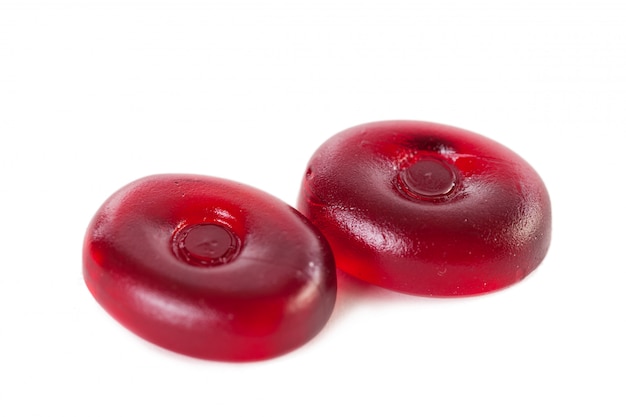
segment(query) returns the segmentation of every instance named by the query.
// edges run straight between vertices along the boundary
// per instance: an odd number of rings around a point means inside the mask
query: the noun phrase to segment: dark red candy
[[[546,255],[551,236],[551,213],[549,196],[541,179],[529,164],[506,147],[475,133],[439,124],[410,121],[388,121],[357,126],[337,134],[321,146],[310,160],[299,197],[298,208],[325,234],[333,249],[338,268],[353,276],[380,286],[411,294],[442,296],[478,294],[506,287],[522,279],[535,269]]]
[[[112,195],[97,212],[86,233],[83,256],[85,282],[96,300],[116,319],[138,335],[162,347],[194,357],[231,361],[259,360],[276,356],[302,345],[318,333],[327,321],[333,309],[336,293],[335,265],[330,248],[318,230],[298,212],[276,198],[256,189],[223,179],[190,175],[157,175],[137,180]]]

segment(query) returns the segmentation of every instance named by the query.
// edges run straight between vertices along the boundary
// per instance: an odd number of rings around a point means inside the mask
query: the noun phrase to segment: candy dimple
[[[338,268],[358,278],[393,290],[422,295],[450,296],[476,294],[503,288],[520,280],[537,267],[546,254],[550,242],[551,220],[550,203],[547,191],[539,176],[523,159],[507,148],[485,137],[460,129],[432,123],[405,121],[392,121],[367,124],[343,131],[324,143],[311,158],[307,171],[314,174],[304,176],[297,207],[322,230],[333,248]]]
[[[217,224],[195,224],[187,227],[176,233],[173,240],[173,248],[175,253],[182,260],[193,265],[213,266],[223,264],[231,261],[236,254],[240,246],[239,239],[224,226]]]
[[[419,197],[432,198],[446,195],[455,187],[456,177],[452,168],[444,161],[433,158],[425,158],[419,160],[400,172],[398,176],[401,186],[409,195]]]

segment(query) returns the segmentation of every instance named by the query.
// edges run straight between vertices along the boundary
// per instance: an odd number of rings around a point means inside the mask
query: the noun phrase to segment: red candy
[[[321,146],[310,160],[297,206],[324,234],[330,243],[339,269],[358,278],[389,289],[418,295],[451,296],[485,293],[508,286],[524,278],[540,264],[548,249],[551,231],[551,214],[549,197],[543,182],[530,165],[509,149],[483,136],[453,127],[431,123],[408,121],[388,121],[357,126],[337,134]]]
[[[194,357],[231,361],[244,361],[264,359],[279,355],[300,346],[317,334],[328,320],[335,302],[336,284],[334,260],[327,242],[303,216],[281,201],[259,190],[230,181],[210,177],[189,175],[157,175],[135,181],[112,195],[97,212],[86,233],[83,255],[85,282],[96,300],[116,319],[138,335],[162,347]]]

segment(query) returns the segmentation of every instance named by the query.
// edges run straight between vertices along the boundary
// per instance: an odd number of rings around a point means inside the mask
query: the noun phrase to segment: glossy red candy
[[[453,127],[431,123],[410,121],[388,121],[357,126],[337,134],[321,146],[310,160],[299,196],[298,207],[325,235],[333,248],[338,268],[356,277],[380,286],[411,294],[442,296],[478,294],[506,287],[522,279],[539,265],[548,250],[551,232],[551,213],[549,197],[543,182],[530,165],[509,149],[483,136]]]
[[[138,335],[162,347],[194,357],[230,361],[258,360],[280,355],[305,343],[320,331],[332,312],[336,294],[336,281],[334,260],[328,244],[315,227],[293,208],[262,191],[227,180],[195,175],[158,175],[137,180],[113,194],[97,212],[86,233],[83,256],[85,282],[96,300],[116,319]]]

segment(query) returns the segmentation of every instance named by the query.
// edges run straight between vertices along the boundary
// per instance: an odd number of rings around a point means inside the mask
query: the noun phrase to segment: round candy
[[[439,124],[411,121],[386,121],[357,126],[337,134],[322,145],[310,160],[299,195],[298,208],[324,233],[334,251],[337,267],[350,275],[389,289],[418,295],[453,296],[484,293],[508,286],[522,279],[538,266],[548,251],[551,232],[551,213],[549,196],[543,182],[530,165],[509,149],[487,138],[465,130]]]
[[[336,293],[335,263],[329,245],[317,229],[297,211],[276,198],[254,188],[222,179],[192,175],[158,175],[137,180],[114,193],[96,213],[86,233],[83,255],[84,277],[88,288],[99,303],[116,319],[136,334],[162,347],[194,357],[230,361],[260,360],[280,355],[305,343],[321,330],[333,310]]]

